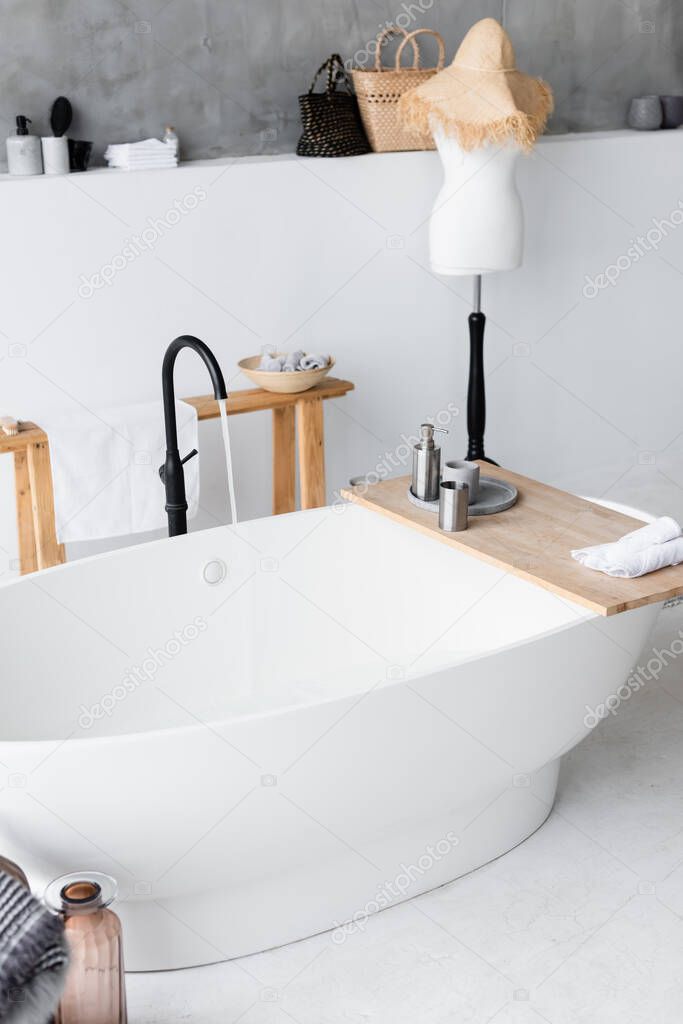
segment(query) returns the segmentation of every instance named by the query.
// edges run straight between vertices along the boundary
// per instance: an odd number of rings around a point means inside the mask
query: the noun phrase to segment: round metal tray
[[[490,515],[504,511],[514,505],[518,498],[517,488],[507,482],[481,475],[479,493],[476,502],[468,506],[468,516],[474,516]],[[438,514],[439,501],[428,502],[417,498],[409,487],[407,492],[409,500],[416,506]]]

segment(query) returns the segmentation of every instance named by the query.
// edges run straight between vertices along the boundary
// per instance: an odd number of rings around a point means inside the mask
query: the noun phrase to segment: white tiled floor
[[[207,1024],[403,1024],[642,1024],[679,1024],[683,1016],[683,657],[630,699],[565,760],[556,807],[547,823],[518,849],[463,879],[367,920],[365,931],[336,946],[328,934],[235,962],[164,974],[128,975],[130,1024],[197,1022]],[[663,650],[683,627],[683,606],[662,612],[652,644]]]

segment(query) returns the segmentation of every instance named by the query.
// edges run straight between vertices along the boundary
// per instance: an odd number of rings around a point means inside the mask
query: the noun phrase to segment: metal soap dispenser
[[[412,481],[412,491],[415,497],[425,501],[439,501],[439,496],[441,448],[434,444],[434,432],[448,433],[442,428],[437,428],[427,422],[420,425],[420,441],[413,447]]]

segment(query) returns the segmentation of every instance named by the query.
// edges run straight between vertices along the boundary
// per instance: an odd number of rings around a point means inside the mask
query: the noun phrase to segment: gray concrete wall
[[[35,131],[46,132],[49,106],[59,93],[69,96],[77,113],[70,135],[95,141],[97,163],[106,144],[157,135],[166,120],[176,124],[186,158],[285,152],[294,149],[299,131],[296,95],[306,89],[317,65],[333,50],[347,58],[363,51],[380,26],[402,15],[405,21],[438,29],[444,35],[449,60],[465,32],[476,19],[490,14],[502,20],[512,35],[522,69],[544,76],[554,86],[558,106],[550,130],[560,132],[622,127],[629,96],[646,92],[683,92],[683,17],[677,0],[218,0],[3,0],[0,46],[0,126],[7,135],[17,112],[33,117]]]

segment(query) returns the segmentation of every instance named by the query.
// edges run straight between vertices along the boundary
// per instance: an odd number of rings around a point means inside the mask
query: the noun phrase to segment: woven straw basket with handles
[[[431,133],[423,133],[404,128],[399,121],[398,104],[403,94],[425,82],[443,68],[445,56],[444,41],[440,34],[430,29],[418,29],[409,34],[403,29],[391,25],[378,36],[374,70],[352,69],[351,73],[363,123],[372,149],[377,152],[435,149]],[[420,54],[417,37],[426,34],[434,36],[438,43],[439,53],[437,67],[426,69],[420,67]],[[381,46],[387,37],[401,33],[403,37],[397,52],[393,69],[381,66]],[[414,54],[412,67],[400,67],[402,52],[409,43]]]

